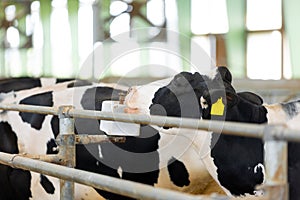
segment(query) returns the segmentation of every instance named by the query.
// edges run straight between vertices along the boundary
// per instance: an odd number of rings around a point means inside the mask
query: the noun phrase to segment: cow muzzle
[[[139,110],[140,109],[136,106],[137,104],[137,95],[138,95],[137,91],[138,91],[136,87],[130,87],[127,92],[127,96],[126,94],[124,104],[127,106],[124,108],[124,112],[127,113],[132,114],[136,114],[140,113]]]

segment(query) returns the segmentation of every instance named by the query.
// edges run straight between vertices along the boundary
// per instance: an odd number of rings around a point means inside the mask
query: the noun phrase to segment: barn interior
[[[298,27],[300,2],[296,0],[245,0],[241,1],[229,0],[71,0],[21,0],[5,0],[0,2],[0,34],[1,38],[0,57],[0,77],[45,77],[78,78],[109,81],[119,81],[121,76],[124,84],[137,84],[170,76],[181,71],[198,71],[197,64],[203,52],[205,58],[200,65],[227,66],[232,73],[234,85],[239,90],[247,90],[254,91],[262,95],[267,103],[287,101],[299,97],[300,59],[297,53],[300,49],[300,27]]]
[[[0,80],[18,77],[50,77],[66,79],[81,79],[102,82],[116,83],[127,86],[138,85],[173,76],[181,71],[208,73],[217,66],[226,66],[232,74],[234,88],[239,92],[250,91],[260,95],[267,104],[300,100],[300,57],[297,52],[300,52],[300,0],[137,0],[0,0]],[[295,140],[300,141],[299,136],[283,135],[290,130],[267,126],[259,131],[251,131],[261,134],[267,147],[264,152],[266,161],[271,161],[283,171],[275,174],[286,182],[287,166],[287,143],[280,140],[290,136],[289,141]],[[293,123],[298,127],[299,113],[294,104],[288,110]],[[58,110],[59,120],[66,118],[73,120],[72,112]],[[276,187],[281,187],[287,190],[282,182],[276,182],[277,186],[270,189],[276,195]],[[295,174],[300,171],[299,159],[295,152],[296,167]],[[263,166],[260,162],[253,170],[255,175]],[[117,175],[122,178],[122,168],[117,168]],[[11,92],[6,99],[16,98],[15,93]],[[101,150],[98,145],[97,153],[102,160]],[[5,109],[0,105],[0,112],[6,114]],[[12,156],[8,162],[13,162],[16,156]],[[270,130],[270,135],[262,135]],[[3,99],[0,91],[0,103]],[[283,191],[284,199],[288,199]],[[5,108],[10,111],[15,108]],[[293,187],[299,184],[291,183]],[[224,104],[221,111],[223,116]],[[257,126],[255,130],[263,126]]]

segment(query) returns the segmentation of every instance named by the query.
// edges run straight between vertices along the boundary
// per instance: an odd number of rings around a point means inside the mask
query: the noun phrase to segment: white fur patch
[[[55,78],[42,78],[40,79],[41,83],[41,86],[44,87],[51,86],[55,85],[57,79]]]
[[[207,109],[208,107],[207,101],[203,98],[203,96],[200,97],[200,102],[202,109]]]
[[[98,145],[98,152],[99,158],[103,158],[102,149],[101,150],[101,145]]]
[[[119,166],[118,170],[117,168],[117,173],[119,174],[120,178],[122,178],[123,172],[122,168]]]
[[[150,114],[150,112],[149,108],[152,103],[152,99],[153,99],[155,94],[159,88],[163,87],[170,83],[173,77],[171,78],[163,79],[158,81],[152,82],[148,84],[140,86],[132,86],[125,98],[125,104],[128,108],[133,109],[138,109],[140,114]]]
[[[261,168],[264,175],[265,175],[265,169],[263,164],[260,163],[258,164],[254,167],[254,173],[257,173],[258,168]]]

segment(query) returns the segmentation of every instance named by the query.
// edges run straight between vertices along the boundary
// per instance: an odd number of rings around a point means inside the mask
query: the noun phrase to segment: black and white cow
[[[300,131],[299,122],[300,101],[296,101],[287,103],[282,103],[271,105],[264,105],[262,99],[254,93],[248,92],[244,92],[236,93],[231,84],[232,78],[230,73],[226,67],[218,67],[219,75],[211,79],[204,76],[198,76],[198,74],[181,73],[181,78],[177,78],[181,84],[174,80],[166,87],[160,88],[156,93],[151,103],[150,110],[151,114],[173,116],[183,116],[179,106],[188,106],[189,102],[189,97],[179,103],[178,99],[185,98],[184,96],[191,96],[196,95],[200,102],[202,111],[202,117],[205,119],[212,119],[241,122],[254,123],[286,124],[286,126]],[[236,196],[256,193],[255,187],[264,182],[263,151],[263,144],[261,140],[252,138],[224,135],[217,133],[212,133],[211,140],[207,144],[211,149],[209,156],[203,157],[203,161],[213,177],[223,187],[227,194],[237,195]],[[288,156],[289,166],[288,170],[289,176],[288,176],[290,187],[290,199],[298,199],[300,195],[298,190],[300,169],[300,144],[290,142]],[[148,107],[139,103],[146,94],[141,90],[131,94],[133,100],[128,100],[128,107],[132,108],[131,110],[145,109]],[[221,102],[224,106],[222,112],[216,112],[213,106]],[[203,82],[203,78],[208,86],[207,91],[202,92],[204,88],[197,83]],[[186,85],[190,85],[194,90],[186,90]],[[191,113],[187,113],[187,117],[193,117]],[[137,105],[142,105],[141,108],[137,109]],[[191,105],[190,111],[196,106]],[[221,83],[225,87],[217,86]],[[172,105],[177,105],[176,109]],[[143,93],[143,95],[139,95],[138,93]]]
[[[268,120],[268,123],[273,124],[283,124],[287,127],[295,130],[295,133],[298,133],[300,130],[300,100],[296,100],[298,101],[293,101],[285,103],[281,103],[269,105],[264,105],[268,112],[267,116]],[[289,192],[289,199],[294,200],[299,199],[300,195],[300,192],[298,187],[300,183],[300,144],[295,142],[288,142],[288,170]]]
[[[160,176],[156,185],[160,187],[166,187],[186,192],[198,194],[220,193],[224,193],[223,189],[218,186],[207,169],[206,163],[210,152],[209,144],[211,139],[211,133],[206,131],[202,131],[179,128],[173,128],[169,129],[153,126],[160,134],[159,148],[160,164]],[[201,118],[202,114],[202,110],[200,102],[200,98],[207,89],[207,81],[212,79],[207,76],[202,76],[198,73],[193,74],[186,72],[182,72],[173,78],[161,80],[144,85],[131,87],[128,94],[124,100],[127,107],[124,111],[131,113],[162,115],[178,117]],[[169,176],[173,184],[165,184],[166,180],[169,181]],[[222,86],[216,84],[217,89]],[[214,75],[218,73],[216,71]]]
[[[207,170],[201,158],[207,156],[209,149],[200,150],[205,142],[210,140],[209,135],[204,135],[208,132],[201,135],[189,130],[184,130],[191,135],[176,136],[173,128],[172,130],[160,133],[160,127],[140,126],[140,137],[127,137],[126,142],[118,144],[104,143],[99,144],[77,145],[76,150],[76,168],[120,178],[131,180],[155,186],[173,189],[196,194],[203,193],[222,192],[222,190],[216,183]],[[48,154],[57,154],[58,149],[54,140],[58,134],[58,118],[54,116],[8,111],[0,111],[0,151],[11,153]],[[19,91],[11,93],[1,94],[1,103],[13,103],[57,107],[63,105],[73,105],[77,108],[92,110],[101,110],[103,100],[118,100],[120,92],[125,92],[127,88],[102,84],[80,83],[71,81]],[[59,183],[57,179],[39,174],[0,165],[0,189],[0,199],[53,199],[59,199]],[[131,199],[114,194],[84,186],[76,184],[76,199],[83,199]],[[75,119],[75,129],[77,134],[105,134],[99,127],[99,121],[88,119]],[[192,117],[201,117],[199,98],[191,97],[183,97],[181,104],[188,98],[191,104],[194,100],[193,114],[189,111],[186,115]],[[150,87],[153,97],[158,90],[171,82],[172,78],[154,83],[155,87]],[[207,152],[204,155],[198,152]],[[151,103],[151,98],[148,110]]]
[[[11,153],[32,153],[45,154],[51,152],[56,145],[51,134],[45,134],[40,131],[43,130],[42,125],[46,119],[46,115],[32,115],[25,113],[17,113],[1,111],[0,116],[1,120],[0,125],[0,151]],[[75,81],[60,80],[52,78],[44,78],[40,79],[36,78],[14,78],[0,81],[1,90],[0,99],[1,103],[17,103],[47,106],[53,105],[52,91],[59,91],[74,87]],[[2,165],[1,164],[0,171],[1,177],[3,177],[0,182],[1,191],[0,195],[0,199],[29,199],[32,195],[30,188],[33,185],[40,182],[40,184],[44,189],[44,191],[39,188],[37,188],[34,192],[42,198],[45,191],[50,194],[58,193],[50,182],[46,176],[28,172],[23,170],[15,169]],[[19,119],[21,119],[22,123],[18,124]],[[17,114],[15,120],[13,116]],[[59,82],[63,82],[65,83],[57,84]],[[27,151],[28,147],[30,151]],[[20,143],[23,139],[24,141]]]
[[[131,113],[150,113],[154,115],[162,115],[178,117],[200,118],[226,120],[232,120],[227,114],[226,110],[231,109],[236,99],[232,99],[231,93],[235,94],[235,90],[231,85],[231,75],[226,67],[219,67],[213,77],[203,76],[198,73],[192,74],[187,72],[183,72],[177,75],[170,83],[163,87],[156,86],[152,84],[142,86],[133,87],[126,99],[127,110]],[[263,156],[256,156],[263,152],[263,145],[260,139],[236,138],[228,143],[226,138],[219,134],[208,132],[199,133],[197,134],[203,136],[202,138],[190,137],[197,146],[194,150],[198,151],[199,156],[194,158],[194,160],[200,159],[204,166],[198,165],[199,168],[204,167],[203,171],[209,172],[214,178],[223,187],[227,194],[241,195],[242,194],[253,194],[255,190],[255,186],[263,182],[263,170],[262,166],[263,160]],[[208,96],[211,101],[210,94],[214,97],[217,95],[223,95],[223,109],[222,113],[211,117],[209,108],[210,102],[203,102]],[[248,104],[260,103],[261,99],[254,94],[247,92],[238,94]],[[171,132],[184,134],[188,138],[190,130],[170,128],[172,129],[161,129],[160,133],[170,134]],[[237,121],[249,122],[250,119],[245,114],[245,118],[237,118]],[[254,123],[261,123],[265,122],[258,117]],[[222,96],[219,96],[215,99],[211,98],[213,102],[217,101]],[[238,156],[243,159],[236,164]],[[226,151],[230,146],[234,152]],[[227,104],[226,98],[231,99]],[[196,136],[198,131],[193,131]],[[254,148],[253,152],[248,150]],[[246,152],[242,152],[243,148]],[[246,171],[243,167],[246,166]]]
[[[206,194],[227,191],[234,195],[253,194],[255,186],[263,182],[262,152],[263,148],[261,140],[249,140],[249,138],[224,138],[216,133],[193,131],[186,129],[167,129],[154,126],[141,126],[141,137],[128,137],[125,144],[105,144],[77,145],[77,168],[152,185],[197,194]],[[132,88],[126,98],[127,112],[132,113],[156,114],[181,117],[202,118],[210,118],[257,123],[264,123],[266,118],[263,117],[266,110],[259,97],[251,93],[236,93],[231,85],[231,77],[226,68],[218,68],[213,77],[203,76],[197,73],[193,74],[184,72],[172,78]],[[12,112],[1,112],[0,117],[0,127],[1,131],[0,140],[0,150],[12,153],[46,154],[57,153],[57,147],[54,140],[58,133],[58,117]],[[109,87],[104,85],[88,84],[80,84],[81,88],[73,83],[61,83],[53,86],[37,88],[21,91],[2,98],[2,103],[18,103],[49,106],[57,106],[71,104],[79,108],[94,110],[101,110],[102,100],[118,100],[118,92],[124,92],[125,88]],[[0,183],[0,187],[10,192],[1,192],[1,199],[27,199],[31,196],[35,199],[58,199],[58,180],[38,174],[10,168],[0,165],[1,176],[5,177]],[[76,185],[76,197],[86,199],[97,199],[103,197],[107,199],[130,199],[125,197],[98,190],[98,194],[92,188]],[[99,128],[98,120],[82,119],[76,119],[76,134],[92,133],[97,134],[104,134]],[[212,103],[219,99],[219,95],[223,95],[225,116],[211,116],[211,109]],[[216,148],[211,149],[211,141],[216,141]],[[245,107],[247,110],[238,110]],[[18,180],[22,179],[22,183]]]
[[[218,168],[219,179],[221,184],[230,190],[231,194],[240,195],[246,193],[252,193],[253,189],[249,182],[257,181],[257,183],[262,183],[264,178],[263,167],[258,163],[263,163],[263,145],[261,140],[225,135],[217,135],[218,140],[211,152],[214,162]],[[300,116],[300,104],[299,100],[286,103],[280,103],[269,105],[263,103],[262,99],[253,93],[237,93],[233,90],[226,92],[228,107],[226,114],[226,121],[232,121],[254,123],[283,124],[287,127],[294,129],[296,132],[300,130],[299,122]],[[297,188],[300,183],[300,143],[290,142],[288,144],[288,170],[289,192],[289,200],[299,199],[300,193]],[[206,113],[206,118],[210,119],[211,106],[220,95],[216,92],[211,92],[209,96],[207,92],[203,99],[202,106],[207,105],[206,110],[203,112]],[[230,72],[227,70],[227,77],[231,76]],[[231,82],[231,78],[223,80],[226,81]],[[236,180],[235,184],[232,183],[232,180]],[[237,176],[237,174],[244,174],[241,176]],[[233,166],[232,163],[238,163]]]

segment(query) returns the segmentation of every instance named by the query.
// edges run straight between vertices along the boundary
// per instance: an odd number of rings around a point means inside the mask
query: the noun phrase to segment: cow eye
[[[209,108],[208,107],[208,101],[207,103],[206,99],[203,98],[203,95],[200,99],[200,103],[202,108],[205,109]]]
[[[204,99],[202,99],[201,102],[203,105],[207,105],[207,101]]]

